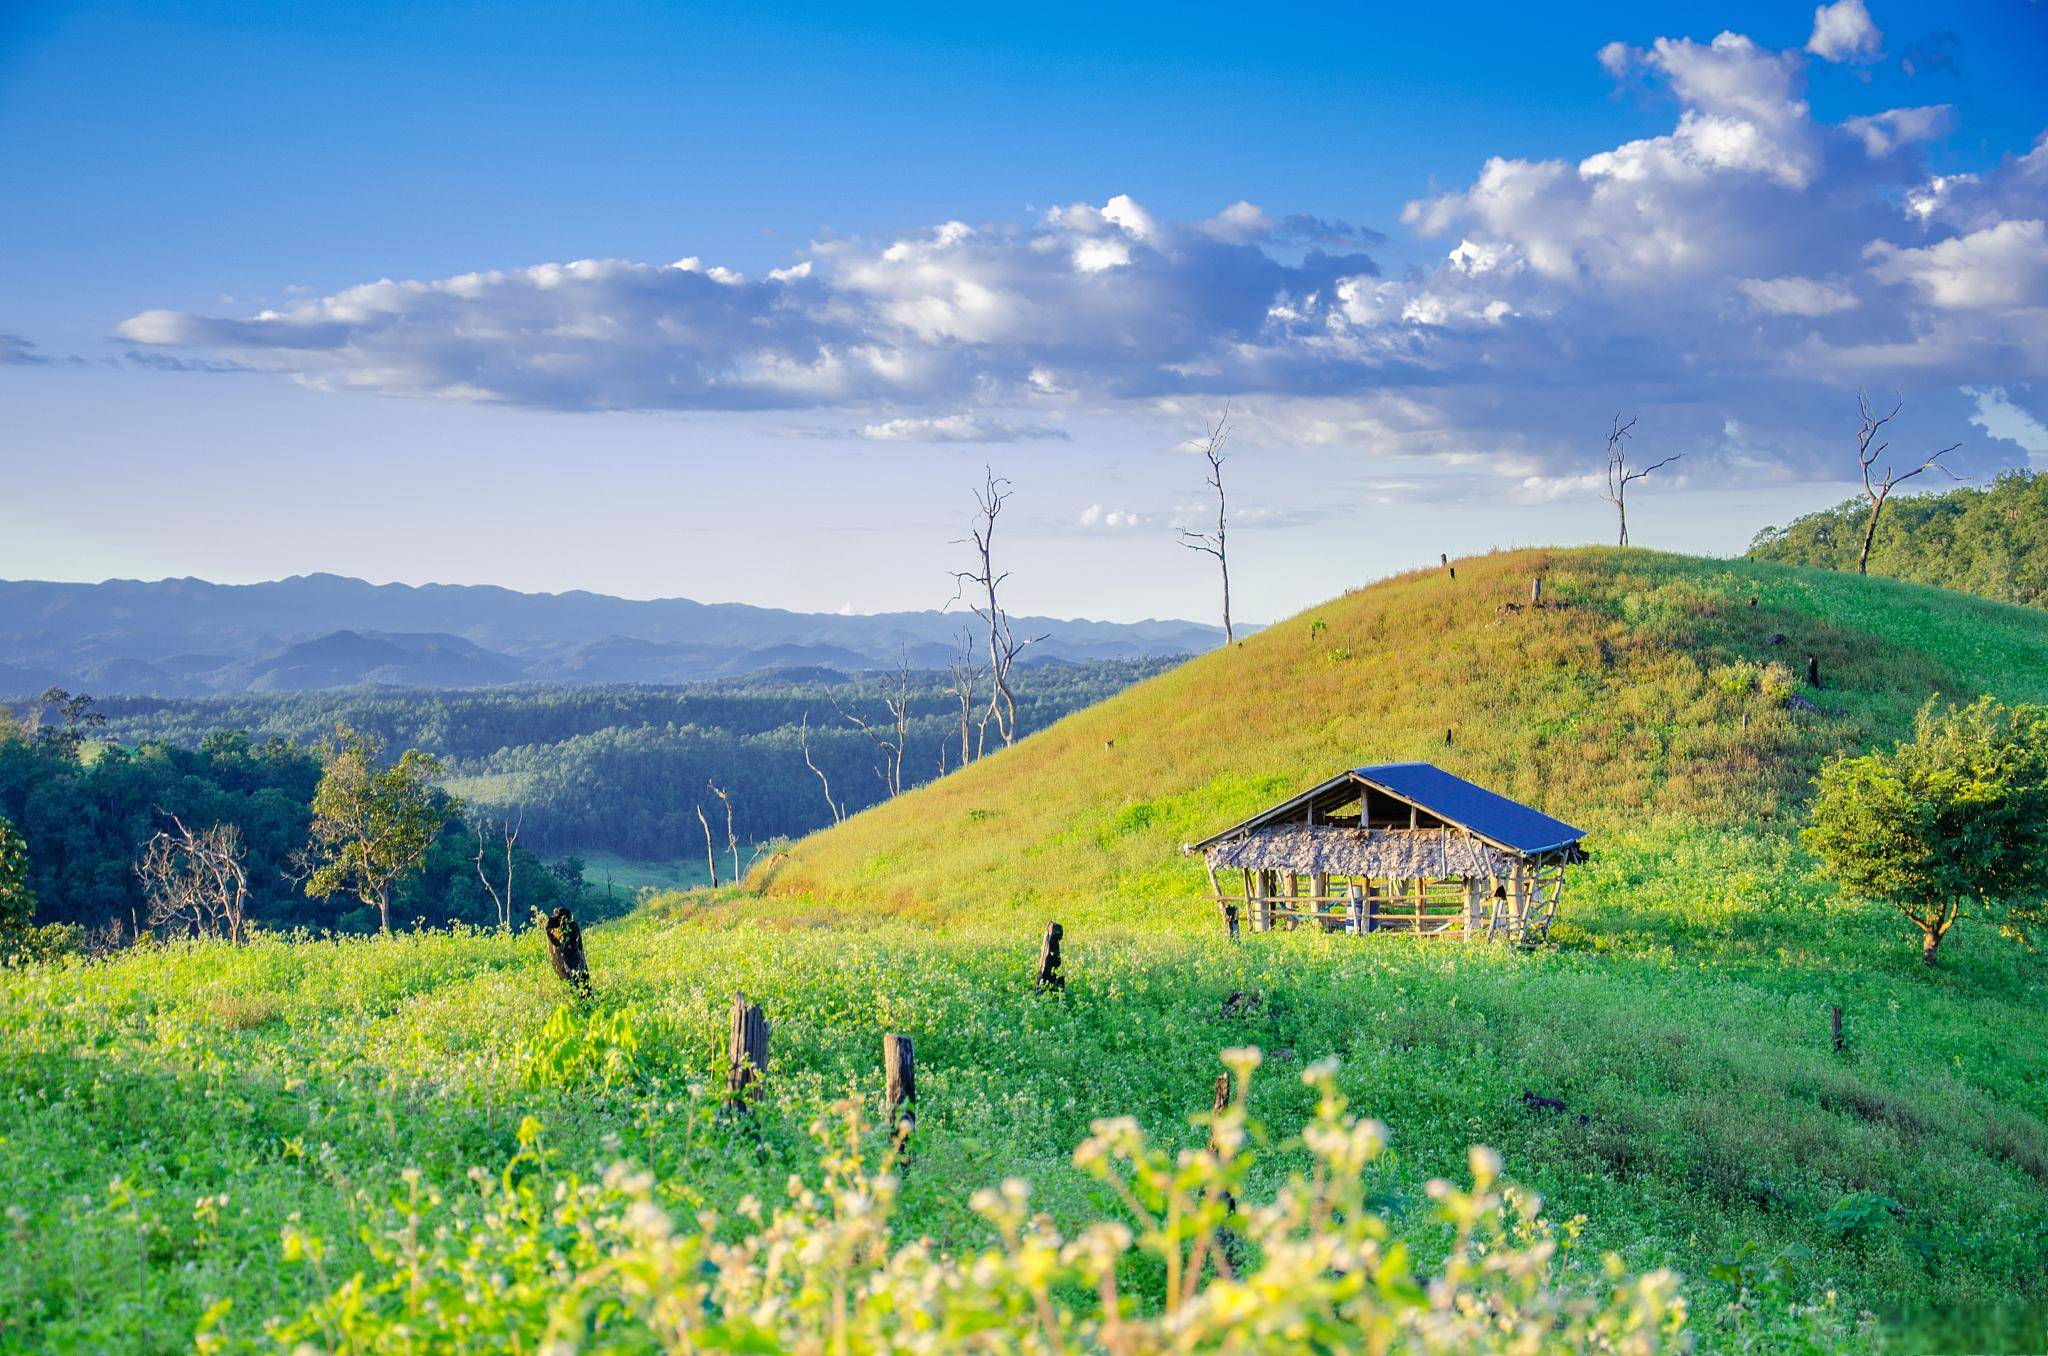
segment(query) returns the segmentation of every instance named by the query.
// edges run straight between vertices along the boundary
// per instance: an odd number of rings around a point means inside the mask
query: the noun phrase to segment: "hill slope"
[[[2048,607],[2048,478],[2016,471],[2001,476],[1987,488],[1960,487],[1947,492],[1899,496],[1887,504],[1873,547],[1870,572],[2034,607]],[[1866,522],[1867,503],[1857,498],[1833,508],[1804,516],[1784,527],[1766,528],[1750,546],[1752,559],[1854,571]]]
[[[1804,800],[1810,776],[1829,753],[1905,733],[1915,710],[1933,693],[2048,699],[2048,617],[1916,586],[1776,566],[1597,550],[1499,554],[1389,580],[1342,596],[1068,718],[1021,745],[799,843],[767,882],[773,892],[886,904],[939,917],[1007,905],[1058,906],[1121,919],[1163,914],[1198,925],[1207,915],[1188,901],[1203,882],[1178,847],[1345,766],[1425,758],[1593,831],[1594,840],[1784,823]],[[1802,683],[1808,655],[1819,660],[1821,716],[1786,709],[1787,683]],[[1542,573],[1547,607],[1528,610],[1529,579]]]

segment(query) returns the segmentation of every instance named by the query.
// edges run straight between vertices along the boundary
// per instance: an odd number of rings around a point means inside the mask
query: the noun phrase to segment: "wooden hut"
[[[1355,767],[1183,850],[1204,855],[1213,894],[1234,930],[1241,919],[1254,931],[1309,925],[1357,934],[1399,931],[1429,936],[1541,941],[1555,915],[1568,866],[1584,859],[1581,830],[1425,762],[1409,762]],[[1241,873],[1242,892],[1224,886],[1230,872]]]

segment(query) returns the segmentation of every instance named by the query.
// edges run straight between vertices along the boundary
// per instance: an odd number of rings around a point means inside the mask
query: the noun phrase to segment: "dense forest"
[[[2048,607],[2048,478],[2020,470],[2002,475],[1986,488],[1961,487],[1944,493],[1900,496],[1885,503],[1870,558],[1869,572],[2035,607]],[[1860,498],[1758,533],[1749,550],[1753,559],[1854,571],[1867,523],[1870,505]]]
[[[374,931],[378,917],[362,901],[345,893],[313,898],[303,887],[306,871],[296,866],[308,843],[314,797],[324,768],[312,749],[281,737],[255,740],[241,731],[211,731],[186,748],[155,738],[132,744],[105,741],[87,698],[72,702],[67,719],[24,722],[0,707],[0,827],[26,847],[25,883],[34,902],[33,922],[128,939],[151,928],[151,903],[138,867],[146,845],[157,834],[180,823],[200,827],[234,825],[245,854],[248,921],[267,928],[351,932]],[[484,832],[487,869],[502,890],[507,868],[503,839],[451,812],[421,859],[397,884],[392,915],[401,922],[492,924],[500,915],[477,868],[477,832]],[[589,904],[581,863],[572,857],[549,863],[517,844],[509,853],[516,923],[560,904]]]
[[[445,761],[448,789],[468,803],[521,817],[519,843],[545,855],[602,850],[640,859],[701,858],[705,836],[696,813],[700,805],[724,842],[724,808],[710,788],[713,782],[731,798],[734,832],[747,844],[798,836],[833,821],[825,790],[840,814],[851,814],[962,762],[963,707],[956,678],[947,672],[871,673],[857,678],[822,669],[802,669],[673,686],[521,687],[457,692],[383,689],[213,698],[108,697],[97,708],[107,719],[98,737],[126,747],[156,741],[197,751],[222,731],[246,731],[251,741],[283,740],[303,748],[344,722],[395,749],[416,747]],[[1027,733],[1179,662],[1164,658],[1020,667],[1012,675],[1020,730]],[[979,721],[988,696],[985,670],[968,703],[967,756],[998,746],[996,729]]]

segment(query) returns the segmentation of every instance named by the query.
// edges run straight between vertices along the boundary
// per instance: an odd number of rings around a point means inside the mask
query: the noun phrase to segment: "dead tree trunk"
[[[1049,923],[1044,934],[1034,987],[1040,991],[1060,991],[1064,989],[1065,979],[1062,970],[1061,944],[1063,937],[1063,926],[1055,920]]]
[[[558,906],[548,917],[545,930],[551,964],[557,976],[570,985],[581,995],[589,994],[591,984],[581,928],[567,906]]]
[[[1877,416],[1865,393],[1859,390],[1858,458],[1864,495],[1869,505],[1858,565],[1858,574],[1865,574],[1882,512],[1891,492],[1899,485],[1932,468],[1941,470],[1955,482],[1963,479],[1940,463],[1940,458],[1958,449],[1962,444],[1956,443],[1927,455],[1918,467],[1900,475],[1888,464],[1877,476],[1873,475],[1876,462],[1888,447],[1888,442],[1879,442],[1883,428],[1901,412],[1903,400],[1896,401],[1893,410],[1882,416]]]
[[[701,804],[696,804],[694,808],[704,834],[707,863],[710,879],[710,886],[715,889],[720,885],[716,854],[708,822],[701,808]]]
[[[707,781],[708,788],[721,801],[725,813],[727,846],[731,861],[731,875],[729,879],[735,883],[739,881],[740,871],[738,843],[734,830],[733,812],[729,795],[714,783]]]
[[[749,1002],[742,993],[736,992],[732,1004],[729,1033],[727,1093],[734,1104],[744,1106],[748,1098],[759,1099],[769,1056],[769,1026],[759,1005]]]
[[[803,716],[800,732],[800,744],[806,765],[819,779],[832,821],[835,825],[843,821],[845,816],[839,804],[833,799],[830,789],[829,779],[826,774],[813,760],[808,744],[808,714],[807,709]]]
[[[891,1033],[884,1036],[885,1108],[899,1164],[907,1166],[909,1162],[909,1141],[915,1125],[917,1099],[914,1044],[910,1037]]]
[[[987,629],[992,688],[985,719],[993,719],[1005,746],[1014,744],[1018,736],[1016,705],[1009,674],[1019,652],[1044,638],[1043,634],[1020,641],[1014,635],[1008,615],[999,598],[999,589],[1008,574],[994,569],[993,539],[999,515],[1010,494],[1009,481],[994,476],[991,468],[985,468],[985,483],[975,493],[978,512],[968,540],[975,546],[977,564],[975,569],[955,572],[957,601],[972,585],[977,599],[968,605]]]
[[[1626,443],[1632,436],[1635,419],[1630,417],[1625,423],[1617,413],[1607,440],[1606,459],[1607,489],[1603,497],[1616,506],[1618,518],[1618,546],[1629,546],[1629,536],[1626,518],[1626,493],[1629,485],[1682,458],[1683,453],[1673,455],[1640,470],[1629,471],[1626,464]]]
[[[1201,450],[1210,469],[1205,483],[1214,491],[1217,507],[1216,527],[1213,533],[1182,529],[1180,534],[1182,546],[1213,556],[1217,560],[1221,577],[1222,619],[1228,645],[1234,641],[1231,611],[1230,584],[1227,554],[1227,502],[1221,471],[1225,458],[1222,450],[1228,436],[1229,410],[1227,404],[1222,414],[1210,428]]]

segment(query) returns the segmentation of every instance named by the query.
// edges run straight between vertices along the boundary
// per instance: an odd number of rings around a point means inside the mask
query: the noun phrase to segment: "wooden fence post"
[[[1064,989],[1065,979],[1061,972],[1062,964],[1061,944],[1063,937],[1063,926],[1056,921],[1048,924],[1044,935],[1034,987],[1040,991],[1059,991]]]
[[[1363,886],[1353,882],[1348,888],[1347,913],[1347,930],[1355,935],[1361,935],[1367,930],[1366,915],[1365,890]]]
[[[547,918],[544,930],[551,963],[556,974],[581,994],[588,994],[590,987],[589,971],[580,926],[566,906],[556,908]]]
[[[1832,1048],[1835,1053],[1842,1053],[1845,1049],[1845,1040],[1843,1032],[1843,1011],[1840,1005],[1831,1006],[1831,1036]]]
[[[1542,607],[1542,579],[1540,575],[1532,578],[1530,592],[1530,606],[1535,607]]]
[[[892,1143],[897,1147],[897,1162],[907,1168],[910,1159],[909,1139],[915,1125],[917,1100],[914,1045],[912,1039],[906,1036],[890,1033],[884,1035],[885,1105],[891,1128]]]
[[[743,1105],[747,1096],[759,1097],[768,1061],[769,1025],[759,1005],[750,1003],[743,994],[735,992],[730,1019],[728,1065],[728,1092],[734,1102]]]

